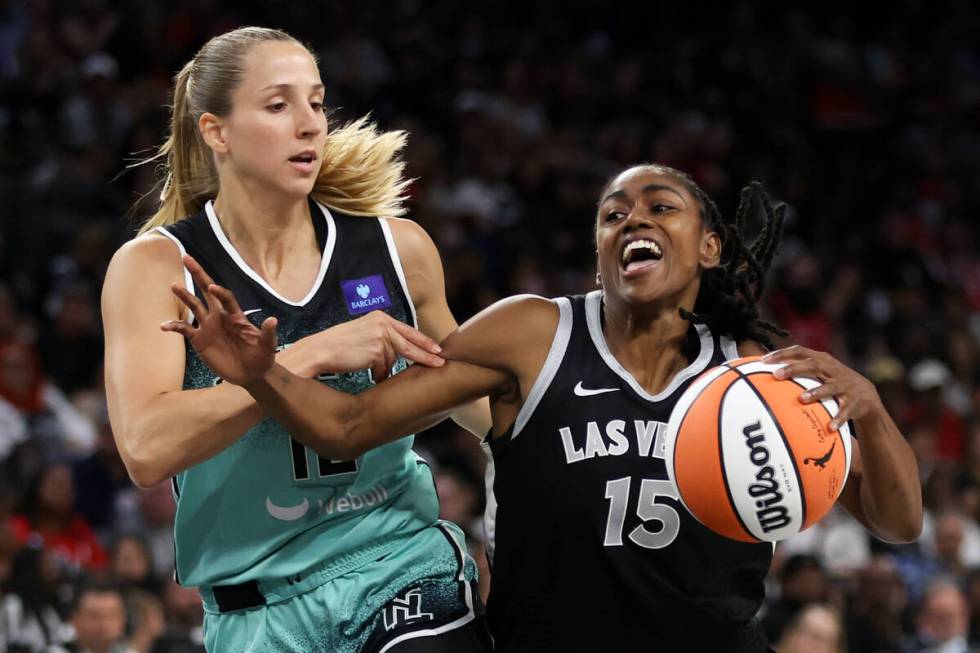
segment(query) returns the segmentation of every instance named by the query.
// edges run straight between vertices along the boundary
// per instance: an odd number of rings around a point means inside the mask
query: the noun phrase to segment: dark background
[[[335,122],[370,113],[383,128],[409,130],[410,215],[432,234],[444,259],[449,302],[460,322],[498,298],[521,292],[556,295],[591,289],[595,272],[592,235],[598,189],[627,164],[653,160],[688,171],[732,215],[740,186],[756,178],[791,208],[781,253],[770,275],[766,314],[791,331],[793,341],[826,350],[872,379],[918,455],[927,508],[926,530],[918,544],[894,548],[872,540],[846,516],[836,515],[777,550],[766,615],[775,635],[800,604],[819,597],[840,608],[850,651],[918,650],[917,636],[930,631],[929,586],[944,577],[960,589],[952,609],[974,613],[970,640],[980,645],[980,527],[980,390],[980,261],[977,250],[980,167],[980,18],[973,2],[905,2],[841,8],[741,1],[707,9],[695,3],[646,3],[641,11],[619,4],[526,1],[488,4],[411,0],[308,3],[0,0],[0,518],[0,523],[71,502],[111,556],[110,574],[143,592],[129,595],[131,644],[154,640],[151,612],[161,610],[179,639],[196,620],[194,602],[169,584],[167,492],[134,490],[120,466],[105,416],[98,298],[107,261],[149,209],[129,213],[134,201],[152,186],[154,167],[126,168],[165,138],[171,77],[209,37],[247,23],[284,28],[309,44],[318,56]],[[437,464],[444,515],[470,529],[474,552],[479,556],[482,458],[474,439],[447,424],[418,439]],[[10,582],[31,537],[0,526],[0,602],[18,594]],[[133,532],[156,563],[144,575],[119,568],[120,535]],[[35,586],[67,587],[100,566],[60,551],[58,573]],[[28,491],[31,481],[67,464],[69,480],[38,499]],[[65,592],[54,592],[44,600],[64,611]]]

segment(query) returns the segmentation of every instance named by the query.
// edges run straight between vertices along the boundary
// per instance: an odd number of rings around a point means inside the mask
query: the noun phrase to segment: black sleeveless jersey
[[[490,442],[496,503],[495,532],[488,616],[498,651],[725,651],[753,653],[767,650],[766,638],[755,616],[764,596],[763,582],[771,561],[772,544],[744,544],[712,533],[684,509],[664,461],[664,436],[670,413],[681,394],[700,372],[737,356],[735,344],[700,325],[691,329],[701,348],[694,361],[655,397],[646,392],[610,353],[602,332],[601,292],[556,299],[560,309],[559,325],[546,362],[510,432]]]

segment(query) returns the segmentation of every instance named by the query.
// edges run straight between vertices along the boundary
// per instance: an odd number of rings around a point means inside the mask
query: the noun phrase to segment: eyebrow
[[[686,201],[680,193],[674,188],[670,186],[661,184],[648,184],[641,189],[641,195],[662,190],[671,192],[679,197],[686,205]],[[625,200],[629,198],[626,192],[622,190],[617,190],[605,196],[600,203],[601,204],[611,199],[616,199]]]
[[[278,84],[273,84],[259,90],[262,92],[272,89],[276,89],[285,90],[290,89],[295,87],[296,85],[291,84],[287,83],[282,83]],[[311,90],[316,91],[323,90],[325,85],[321,83],[317,83],[312,86]]]

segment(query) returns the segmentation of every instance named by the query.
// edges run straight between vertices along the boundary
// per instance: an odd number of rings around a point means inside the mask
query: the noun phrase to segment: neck
[[[604,293],[605,337],[611,353],[633,376],[648,393],[657,394],[669,385],[674,376],[690,363],[683,354],[683,347],[691,323],[680,316],[677,305],[659,307],[655,310],[638,312],[629,304],[618,302]]]
[[[265,278],[276,277],[287,259],[318,250],[307,198],[268,193],[266,188],[249,187],[238,179],[222,179],[221,188],[213,206],[223,230],[234,247],[250,266]]]

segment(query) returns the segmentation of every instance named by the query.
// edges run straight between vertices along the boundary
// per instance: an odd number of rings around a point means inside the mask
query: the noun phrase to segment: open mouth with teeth
[[[627,244],[622,251],[621,264],[626,273],[636,272],[652,266],[662,259],[663,253],[659,244],[652,240],[644,239],[640,239]]]

